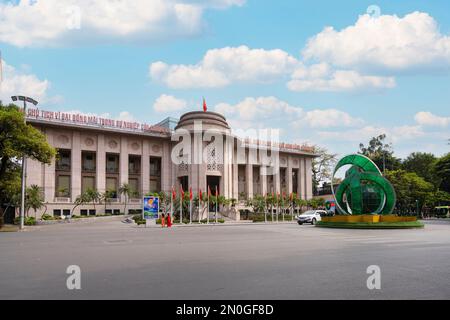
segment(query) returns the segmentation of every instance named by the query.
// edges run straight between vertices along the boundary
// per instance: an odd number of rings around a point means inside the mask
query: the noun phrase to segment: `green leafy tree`
[[[106,190],[106,191],[100,194],[100,202],[101,200],[104,204],[104,210],[106,214],[107,204],[110,204],[111,200],[114,196],[115,192],[114,190]]]
[[[393,171],[387,171],[385,176],[392,184],[396,192],[397,202],[396,208],[401,213],[410,213],[416,209],[416,205],[418,205],[420,212],[425,205],[426,205],[428,200],[433,198],[434,186],[413,172],[408,172],[404,170],[397,170]]]
[[[314,146],[314,153],[320,155],[317,157],[312,159],[312,170],[313,188],[314,194],[317,190],[317,189],[321,182],[325,182],[331,179],[332,172],[333,168],[336,163],[337,159],[336,160],[337,154],[329,153],[327,149],[322,147]]]
[[[18,107],[12,104],[8,105],[3,105],[0,101],[0,215],[3,215],[3,207],[10,202],[11,196],[20,191],[15,190],[15,193],[11,193],[11,188],[16,189],[17,183],[20,183],[20,159],[24,156],[48,165],[56,154],[56,150],[48,144],[45,135],[33,126],[24,123],[24,116]]]
[[[26,190],[25,209],[26,215],[28,218],[29,209],[33,209],[35,214],[35,218],[36,218],[36,214],[37,210],[38,210],[45,206],[44,202],[44,198],[42,190],[39,186],[33,184],[29,187]]]
[[[440,181],[436,175],[436,170],[435,172],[437,159],[432,153],[412,152],[403,162],[403,169],[409,172],[413,172],[424,179],[424,180],[433,184],[438,187]]]
[[[394,154],[393,149],[391,144],[385,142],[386,134],[382,134],[372,138],[369,142],[366,148],[365,144],[360,143],[359,147],[360,149],[359,153],[366,156],[372,160],[382,171],[389,170],[393,170],[400,169],[401,165],[400,159],[395,157]]]
[[[124,206],[124,214],[126,214],[126,207],[128,203],[129,198],[133,196],[134,192],[131,187],[128,183],[124,183],[119,187],[119,191],[118,189],[120,195],[124,195],[124,201],[125,199]]]
[[[439,178],[439,188],[444,191],[446,192],[450,192],[450,152],[442,157],[436,162],[435,167],[436,176]]]
[[[85,195],[88,201],[88,202],[92,202],[92,203],[94,207],[94,211],[96,208],[96,206],[95,206],[98,201],[100,201],[101,197],[101,194],[95,189],[90,188],[85,191]]]

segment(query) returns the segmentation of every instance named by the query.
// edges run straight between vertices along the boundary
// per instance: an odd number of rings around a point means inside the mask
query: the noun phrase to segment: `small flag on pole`
[[[192,202],[193,197],[192,188],[191,186],[189,189],[189,197]]]
[[[203,111],[206,112],[207,110],[207,106],[204,96],[203,98]]]
[[[172,199],[175,200],[176,198],[176,192],[173,186],[172,189]]]
[[[200,202],[201,200],[202,202],[202,193],[201,189],[199,189],[199,193],[198,194]]]

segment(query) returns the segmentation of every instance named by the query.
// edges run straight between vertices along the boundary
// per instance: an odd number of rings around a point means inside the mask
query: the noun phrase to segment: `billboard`
[[[154,196],[145,196],[143,199],[143,218],[147,220],[150,219],[157,219],[159,214],[159,198]]]

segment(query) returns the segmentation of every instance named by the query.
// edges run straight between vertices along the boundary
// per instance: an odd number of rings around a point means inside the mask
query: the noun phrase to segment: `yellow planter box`
[[[387,215],[382,215],[381,218],[380,222],[410,222],[417,221],[417,217],[413,216],[405,216]]]
[[[414,216],[407,216],[385,215],[338,215],[331,217],[323,217],[322,220],[324,222],[337,222],[354,223],[363,222],[368,223],[389,222],[393,223],[398,222],[412,222],[418,219]]]

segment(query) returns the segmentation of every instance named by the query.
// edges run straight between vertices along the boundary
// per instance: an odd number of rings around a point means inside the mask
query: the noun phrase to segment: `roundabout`
[[[317,223],[317,227],[342,228],[371,229],[393,229],[416,228],[423,228],[424,225],[418,221],[416,216],[400,216],[392,214],[396,203],[396,193],[390,182],[382,175],[379,169],[374,162],[367,157],[359,154],[352,154],[346,156],[339,160],[334,169],[331,182],[332,190],[336,205],[336,215],[331,217],[323,217],[321,221]],[[337,171],[345,165],[350,165],[350,167],[345,173],[345,178],[334,191],[334,179]]]

